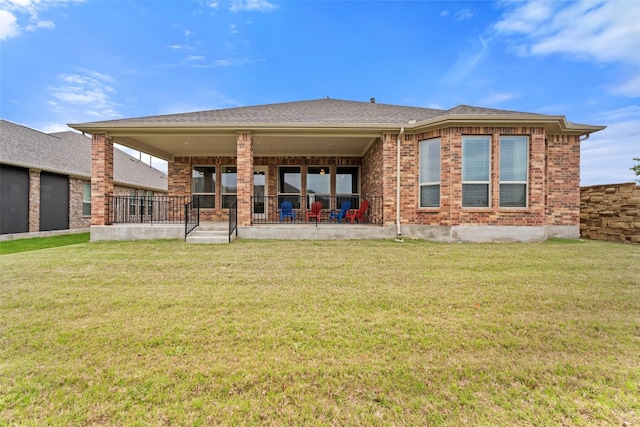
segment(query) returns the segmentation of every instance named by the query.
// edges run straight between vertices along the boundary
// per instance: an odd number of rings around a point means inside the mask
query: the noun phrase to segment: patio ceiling
[[[264,132],[252,132],[254,145],[254,157],[276,156],[362,156],[375,140],[381,136],[383,132],[367,131],[365,132],[314,132],[310,133]],[[117,143],[167,160],[171,160],[176,157],[191,156],[236,156],[237,132],[212,132],[202,131],[190,132],[183,129],[175,132],[128,132],[124,130],[107,132],[109,136]]]

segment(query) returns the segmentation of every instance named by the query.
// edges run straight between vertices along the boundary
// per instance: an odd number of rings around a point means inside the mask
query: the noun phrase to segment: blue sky
[[[640,1],[495,1],[446,2],[434,1],[290,1],[245,0],[159,1],[0,0],[0,117],[46,132],[65,130],[64,124],[330,97],[367,102],[372,96],[380,103],[448,109],[461,104],[547,114],[563,114],[572,122],[609,126],[582,143],[581,186],[634,181],[633,158],[640,155]],[[154,159],[153,165],[163,168],[163,164]]]

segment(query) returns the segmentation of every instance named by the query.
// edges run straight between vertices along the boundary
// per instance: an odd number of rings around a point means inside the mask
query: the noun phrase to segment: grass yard
[[[79,233],[40,238],[32,238],[9,240],[0,242],[0,255],[36,250],[55,247],[71,245],[89,242],[90,236],[89,232]]]
[[[0,256],[0,426],[260,425],[605,426],[640,426],[640,245],[555,240],[538,244],[439,244],[426,242],[360,241],[238,241],[230,245],[199,246],[176,241],[85,243]]]

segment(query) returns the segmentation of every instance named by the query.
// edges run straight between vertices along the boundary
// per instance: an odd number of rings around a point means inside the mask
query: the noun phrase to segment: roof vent
[[[376,103],[376,99],[373,97],[371,98],[370,99],[370,103],[374,103],[374,104]]]

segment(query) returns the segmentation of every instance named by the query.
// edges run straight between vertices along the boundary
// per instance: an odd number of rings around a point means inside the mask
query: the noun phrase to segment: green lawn
[[[177,241],[85,243],[0,256],[0,425],[128,426],[135,425],[290,425],[603,426],[640,425],[640,245],[587,242],[550,241],[538,244],[439,244],[426,242],[360,241],[238,241],[228,245],[200,246]]]
[[[36,250],[54,247],[71,245],[81,243],[88,243],[90,238],[90,232],[85,233],[78,233],[56,236],[40,238],[32,238],[9,240],[0,242],[0,255],[14,253]]]

